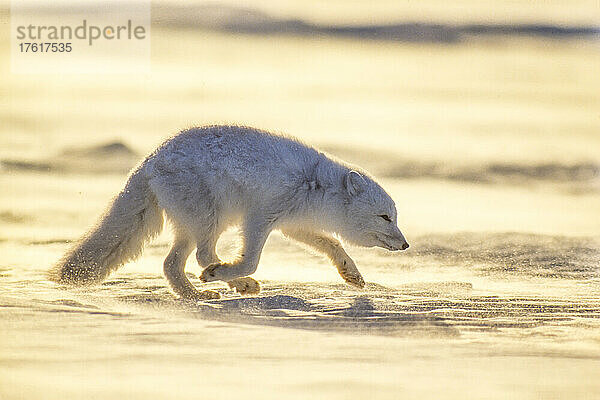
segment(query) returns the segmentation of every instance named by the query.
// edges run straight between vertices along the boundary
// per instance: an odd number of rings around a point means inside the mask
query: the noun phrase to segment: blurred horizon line
[[[506,36],[561,39],[600,39],[600,25],[567,25],[547,23],[445,23],[410,20],[384,23],[358,24],[329,24],[313,22],[300,18],[278,18],[256,8],[211,4],[198,4],[181,6],[152,6],[152,24],[174,28],[205,29],[230,33],[247,34],[304,36],[326,36],[372,40],[407,42],[425,42],[450,44],[462,42],[478,36]]]
[[[477,38],[490,37],[504,37],[550,39],[561,40],[565,39],[594,40],[600,39],[600,25],[582,24],[566,24],[546,22],[534,23],[510,23],[488,22],[460,23],[444,23],[421,20],[398,18],[397,22],[375,23],[320,23],[301,18],[283,18],[274,16],[258,8],[211,3],[195,4],[152,5],[151,21],[153,26],[177,29],[187,29],[208,30],[236,34],[279,35],[310,37],[322,36],[368,40],[402,42],[455,44]],[[35,10],[44,13],[76,13],[82,10],[72,3],[67,12],[62,3],[52,3],[41,6]]]

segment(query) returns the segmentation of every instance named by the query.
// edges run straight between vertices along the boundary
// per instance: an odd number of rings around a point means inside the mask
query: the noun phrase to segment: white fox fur
[[[140,256],[144,243],[162,231],[164,212],[174,227],[174,244],[164,263],[164,272],[173,290],[185,299],[211,298],[218,297],[213,291],[198,292],[184,274],[185,261],[195,247],[197,261],[204,270],[200,278],[205,282],[219,280],[225,281],[242,293],[256,293],[259,289],[258,283],[248,276],[255,272],[265,242],[271,230],[278,229],[288,237],[301,242],[327,255],[347,282],[359,287],[364,286],[364,282],[352,259],[348,256],[334,234],[356,245],[368,247],[379,246],[393,251],[407,248],[408,244],[397,226],[397,214],[394,202],[381,186],[365,173],[334,160],[322,153],[295,140],[252,128],[236,126],[210,126],[186,130],[167,141],[148,157],[132,172],[125,187],[114,200],[100,220],[63,258],[51,271],[50,276],[55,281],[72,284],[91,284],[104,280],[112,270]],[[240,225],[243,238],[243,249],[238,259],[231,263],[221,263],[214,250],[219,235],[231,225]]]

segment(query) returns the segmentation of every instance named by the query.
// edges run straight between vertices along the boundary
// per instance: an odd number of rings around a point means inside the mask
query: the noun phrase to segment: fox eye
[[[385,214],[381,214],[383,215],[377,215],[380,217],[384,219],[385,221],[390,222],[391,222],[391,218],[387,215]]]

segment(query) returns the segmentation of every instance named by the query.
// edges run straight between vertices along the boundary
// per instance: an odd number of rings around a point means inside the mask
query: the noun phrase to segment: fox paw
[[[209,300],[220,299],[221,297],[220,293],[217,292],[213,290],[204,290],[200,292],[200,295],[201,299],[205,300]]]
[[[213,290],[205,290],[203,291],[196,291],[187,293],[181,297],[185,300],[195,302],[195,301],[212,300],[221,299],[221,294]]]
[[[239,278],[231,280],[232,281],[227,282],[230,288],[235,290],[241,295],[255,295],[259,293],[261,289],[259,282],[254,279],[250,277],[242,277],[244,278]]]
[[[349,284],[358,288],[364,288],[365,284],[363,277],[362,277],[359,272],[358,274],[354,273],[347,273],[343,275],[342,274],[342,278]]]
[[[347,256],[340,260],[336,263],[338,270],[340,276],[349,284],[358,288],[364,288],[365,284],[364,280],[351,258],[347,257]]]
[[[204,282],[209,282],[213,281],[220,280],[219,269],[226,267],[221,263],[213,263],[215,264],[211,264],[204,269],[202,273],[199,277],[200,280]]]

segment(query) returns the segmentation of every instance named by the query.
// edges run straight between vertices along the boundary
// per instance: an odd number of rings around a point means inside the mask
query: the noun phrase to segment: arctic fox
[[[394,202],[381,186],[365,173],[333,160],[324,154],[293,139],[252,128],[237,126],[208,126],[185,130],[165,142],[134,169],[124,188],[115,198],[97,224],[74,245],[50,272],[50,278],[60,283],[84,285],[99,282],[120,266],[140,256],[145,242],[159,234],[163,226],[163,210],[174,229],[174,243],[164,263],[164,273],[174,292],[183,298],[191,300],[218,298],[219,294],[212,290],[198,291],[184,274],[186,260],[195,247],[197,263],[204,268],[200,278],[204,282],[222,280],[242,294],[256,294],[260,289],[258,282],[248,276],[256,271],[264,244],[271,230],[279,230],[286,236],[305,244],[326,255],[346,282],[357,287],[364,287],[364,280],[353,262],[334,235],[356,245],[367,247],[377,246],[393,251],[407,249],[409,244],[397,226],[397,213]],[[220,234],[233,224],[241,227],[243,248],[236,261],[229,263],[220,262],[214,247]]]

